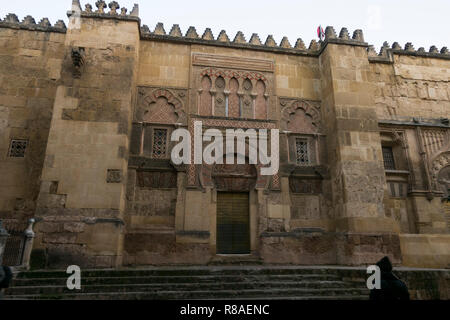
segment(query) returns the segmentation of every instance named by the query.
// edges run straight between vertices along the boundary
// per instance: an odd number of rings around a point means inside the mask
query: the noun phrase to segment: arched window
[[[257,95],[255,101],[255,118],[257,119],[266,120],[267,118],[267,108],[266,99],[265,95],[266,87],[263,81],[259,80],[258,80],[256,84],[256,93]]]
[[[253,101],[252,92],[253,86],[250,80],[249,79],[245,79],[243,83],[243,97],[241,101],[241,117],[246,118],[254,118]]]
[[[238,81],[234,78],[232,78],[229,85],[230,89],[229,100],[227,117],[239,118],[240,116],[240,101],[238,93],[239,88],[239,84]]]
[[[208,116],[212,115],[212,103],[211,92],[210,92],[212,85],[210,78],[207,76],[202,77],[201,86],[200,100],[199,107],[199,114],[202,115]]]
[[[225,87],[226,83],[223,77],[220,76],[216,79],[215,84],[215,90],[214,111],[214,115],[217,116],[225,116],[226,112],[227,98],[225,94]]]

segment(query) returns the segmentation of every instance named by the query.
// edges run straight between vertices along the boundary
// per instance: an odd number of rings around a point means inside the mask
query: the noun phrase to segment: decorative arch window
[[[259,80],[256,83],[256,89],[255,110],[255,118],[257,119],[266,120],[267,118],[267,104],[265,95],[266,91],[266,87],[263,81]]]
[[[226,84],[225,79],[221,76],[220,76],[216,78],[215,83],[215,91],[214,108],[213,112],[211,115],[221,116],[225,116],[226,114],[226,110],[228,103],[228,98],[225,94],[225,88]]]
[[[209,76],[206,75],[202,77],[201,84],[199,103],[199,114],[202,115],[208,116],[212,115],[212,97],[211,92],[212,84],[211,80]]]
[[[130,153],[133,155],[145,156],[153,159],[170,159],[170,137],[177,123],[185,123],[186,117],[183,106],[183,97],[185,97],[185,92],[181,91],[156,88],[140,88],[137,108],[135,112],[135,117],[132,129],[130,145]],[[209,85],[206,78],[204,84]]]
[[[218,68],[208,68],[200,72],[199,84],[198,114],[206,116],[213,115],[213,116],[237,118],[256,119],[266,120],[268,113],[267,99],[268,83],[266,78],[262,73],[254,72],[229,70]],[[212,98],[211,113],[210,111],[209,99],[207,92],[211,94]]]
[[[241,102],[241,117],[246,118],[254,118],[253,102],[253,98],[252,94],[253,86],[251,81],[248,78],[243,81],[242,89],[243,92]]]
[[[234,118],[239,118],[241,114],[240,105],[240,98],[238,94],[239,87],[239,83],[237,79],[235,78],[231,78],[229,85],[230,88],[230,92],[228,102],[229,100],[226,116]]]

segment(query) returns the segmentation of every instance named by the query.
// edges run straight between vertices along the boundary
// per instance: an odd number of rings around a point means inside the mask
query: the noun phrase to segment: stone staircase
[[[68,299],[87,300],[130,299],[134,300],[155,299],[161,300],[182,299],[276,299],[322,300],[339,299],[368,299],[369,292],[365,285],[365,279],[345,279],[341,277],[337,269],[322,267],[267,266],[214,266],[198,267],[150,267],[145,269],[95,270],[81,271],[82,286],[81,290],[67,290],[66,283],[68,275],[63,271],[36,271],[19,273],[6,293],[5,299]]]

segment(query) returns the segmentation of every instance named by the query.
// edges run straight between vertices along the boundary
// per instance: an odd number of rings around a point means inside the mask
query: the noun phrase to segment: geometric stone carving
[[[442,169],[448,166],[450,166],[450,151],[446,151],[437,156],[432,162],[431,169],[431,173],[434,184],[437,189],[437,182],[439,174],[441,170]]]
[[[166,124],[185,123],[186,121],[186,115],[184,109],[184,101],[186,98],[186,90],[180,89],[172,89],[154,88],[140,87],[139,90],[137,107],[135,117],[135,121],[142,122]]]
[[[296,133],[317,133],[320,128],[320,113],[318,104],[301,100],[282,98],[280,102],[282,108],[281,115],[281,130],[285,130]]]
[[[122,181],[122,170],[114,169],[108,169],[107,172],[107,183],[121,183]]]

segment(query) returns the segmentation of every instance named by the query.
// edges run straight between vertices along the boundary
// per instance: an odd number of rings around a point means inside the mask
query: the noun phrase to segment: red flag
[[[324,37],[325,36],[323,28],[320,26],[317,28],[317,33],[320,40],[322,40]]]

